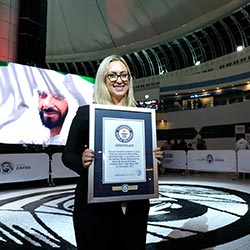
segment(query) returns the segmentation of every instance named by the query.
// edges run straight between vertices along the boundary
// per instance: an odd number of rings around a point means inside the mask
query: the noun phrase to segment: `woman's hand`
[[[158,164],[160,164],[163,158],[163,152],[160,147],[157,147],[153,150],[154,156],[156,159]]]
[[[88,168],[92,163],[94,159],[94,151],[88,148],[87,149],[86,148],[82,154],[82,163],[84,167],[84,168],[88,169]]]

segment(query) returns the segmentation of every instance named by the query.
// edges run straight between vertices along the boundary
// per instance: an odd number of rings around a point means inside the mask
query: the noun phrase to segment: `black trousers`
[[[91,206],[80,207],[75,205],[73,218],[75,234],[78,250],[90,250],[94,249],[107,250],[145,250],[146,246],[147,223],[149,208],[149,200],[139,200],[137,201],[129,201],[127,205],[126,214],[122,212],[121,204],[118,202],[112,203],[98,204]]]

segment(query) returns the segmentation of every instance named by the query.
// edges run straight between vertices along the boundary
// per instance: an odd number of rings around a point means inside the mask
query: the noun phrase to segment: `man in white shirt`
[[[236,151],[244,149],[250,149],[250,145],[248,141],[244,138],[244,135],[241,135],[239,139],[237,140],[236,145]]]

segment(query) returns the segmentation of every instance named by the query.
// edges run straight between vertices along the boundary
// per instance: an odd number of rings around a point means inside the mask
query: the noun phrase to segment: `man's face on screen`
[[[47,91],[38,91],[39,101],[39,114],[42,122],[44,126],[50,129],[57,127],[61,127],[62,126],[68,112],[68,103],[66,99],[63,95],[58,92],[59,93],[54,93]]]

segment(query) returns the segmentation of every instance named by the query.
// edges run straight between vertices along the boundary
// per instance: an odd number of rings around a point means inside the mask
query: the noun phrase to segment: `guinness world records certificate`
[[[89,168],[88,199],[88,203],[119,201],[153,198],[158,197],[158,177],[157,166],[153,154],[153,150],[156,146],[155,110],[150,109],[109,105],[91,104],[89,107],[89,118],[90,136],[89,147],[95,151],[95,160]]]
[[[103,159],[103,166],[105,166],[103,169],[103,183],[113,183],[136,182],[141,182],[146,180],[146,175],[145,146],[145,140],[144,136],[145,132],[144,127],[144,120],[130,119],[125,119],[103,118],[103,129],[104,141],[112,141],[115,143],[107,143],[103,144],[103,153],[105,157]]]

